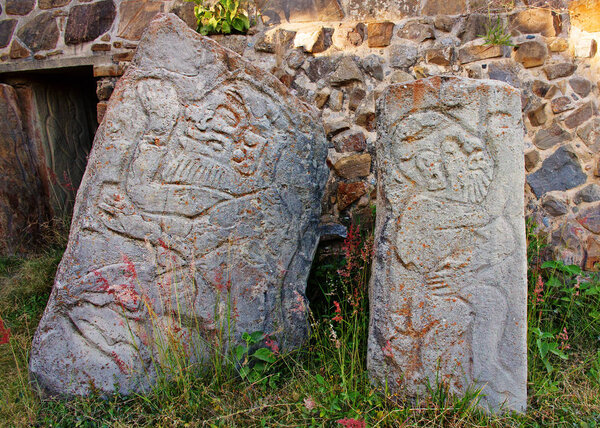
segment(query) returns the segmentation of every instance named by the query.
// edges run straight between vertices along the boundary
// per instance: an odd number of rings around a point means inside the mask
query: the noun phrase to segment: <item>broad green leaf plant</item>
[[[247,2],[238,0],[219,0],[215,2],[209,2],[206,0],[187,0],[196,3],[194,10],[198,25],[197,30],[201,35],[215,34],[246,33],[250,27],[250,22]]]
[[[274,370],[274,364],[277,360],[278,345],[260,330],[249,334],[245,331],[241,337],[245,344],[234,347],[234,354],[239,370],[241,378],[253,384],[259,384],[275,388],[280,377],[280,373]],[[264,341],[267,347],[256,348]]]

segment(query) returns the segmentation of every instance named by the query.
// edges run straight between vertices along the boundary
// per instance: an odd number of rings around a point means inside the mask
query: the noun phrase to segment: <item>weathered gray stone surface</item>
[[[103,392],[145,390],[156,374],[153,360],[161,360],[156,341],[172,333],[186,344],[191,359],[206,357],[227,312],[235,319],[234,335],[261,330],[274,336],[283,348],[295,347],[307,337],[304,290],[317,241],[321,198],[327,176],[325,135],[314,110],[291,95],[273,75],[259,70],[234,53],[192,31],[176,15],[159,15],[150,25],[142,39],[133,62],[115,88],[96,138],[77,198],[69,244],[58,271],[52,294],[33,342],[30,364],[32,376],[44,391],[53,394],[86,394],[93,386]]]
[[[576,187],[586,182],[587,177],[582,168],[578,158],[572,147],[567,145],[559,148],[550,156],[544,160],[540,169],[533,173],[527,176],[527,181],[537,198],[542,196],[547,192],[556,190],[563,191]]]
[[[483,389],[481,405],[495,409],[502,407],[522,411],[526,405],[526,271],[524,205],[523,142],[519,92],[506,84],[494,81],[434,77],[389,87],[379,99],[378,112],[377,168],[379,180],[375,256],[370,292],[371,312],[368,361],[371,376],[392,390],[402,390],[415,395],[426,392],[426,383],[436,386],[436,379],[445,382],[453,393],[461,393],[473,386]]]

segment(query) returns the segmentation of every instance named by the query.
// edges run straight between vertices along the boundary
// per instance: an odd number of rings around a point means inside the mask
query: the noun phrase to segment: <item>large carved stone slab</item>
[[[259,70],[234,53],[192,31],[176,15],[159,15],[150,25],[142,39],[133,62],[115,89],[96,137],[76,202],[69,244],[58,271],[51,297],[34,339],[30,363],[31,374],[45,392],[57,394],[86,394],[92,386],[103,392],[145,390],[156,375],[153,360],[161,360],[162,345],[172,336],[183,342],[191,360],[208,357],[228,317],[234,320],[233,333],[237,340],[242,333],[261,330],[274,336],[284,349],[299,345],[307,337],[304,290],[317,241],[320,201],[327,176],[325,135],[314,109],[294,98],[274,76]]]
[[[376,235],[376,252],[371,287],[371,312],[368,363],[372,377],[393,390],[415,395],[426,392],[427,383],[435,387],[437,379],[447,384],[452,392],[460,394],[471,388],[482,388],[482,406],[495,410],[502,407],[522,411],[526,404],[526,255],[525,251],[523,137],[519,92],[502,82],[435,77],[406,84],[391,85],[383,94],[378,103],[378,170],[379,184]]]

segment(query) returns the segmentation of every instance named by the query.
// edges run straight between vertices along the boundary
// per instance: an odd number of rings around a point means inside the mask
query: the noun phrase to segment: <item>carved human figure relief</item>
[[[116,387],[123,393],[148,388],[155,377],[156,361],[160,361],[169,333],[181,340],[191,361],[208,359],[213,351],[226,352],[229,343],[217,343],[219,334],[230,332],[235,342],[243,332],[264,331],[278,341],[283,349],[300,345],[307,335],[306,313],[294,309],[303,300],[306,281],[318,239],[320,203],[327,175],[325,135],[314,110],[292,96],[275,77],[254,67],[230,51],[192,31],[174,15],[160,15],[151,25],[138,48],[135,60],[115,89],[96,139],[77,200],[69,245],[58,271],[52,295],[34,340],[30,365],[34,378],[45,392],[56,394],[85,394],[93,387],[109,393]]]
[[[376,241],[376,259],[372,281],[371,336],[369,340],[369,366],[375,378],[414,394],[425,392],[425,385],[441,380],[456,394],[471,388],[483,388],[483,407],[524,410],[526,396],[525,317],[525,262],[522,184],[520,125],[520,112],[517,94],[504,86],[454,78],[435,78],[408,84],[391,86],[379,102],[378,147],[380,181]]]

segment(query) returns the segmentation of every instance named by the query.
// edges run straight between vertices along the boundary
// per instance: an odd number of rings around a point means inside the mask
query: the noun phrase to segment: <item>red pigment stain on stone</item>
[[[9,342],[10,334],[10,329],[6,328],[2,319],[0,317],[0,345],[2,344],[6,344]]]

